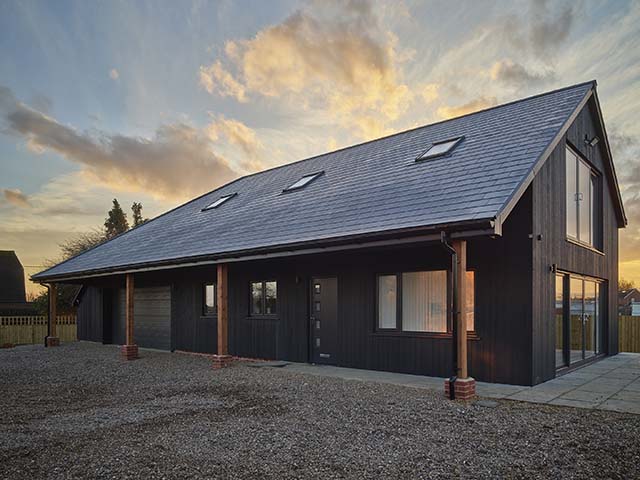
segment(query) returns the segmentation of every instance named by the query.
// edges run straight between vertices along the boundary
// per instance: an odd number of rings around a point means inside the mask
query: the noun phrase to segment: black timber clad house
[[[79,339],[108,343],[125,344],[125,276],[136,277],[133,294],[134,339],[139,346],[216,353],[218,337],[216,290],[218,265],[227,265],[228,350],[236,356],[336,364],[342,366],[448,377],[452,367],[453,280],[450,255],[443,244],[466,239],[467,270],[465,304],[469,374],[479,380],[528,385],[544,382],[564,369],[617,352],[618,229],[627,225],[594,82],[588,82],[430,125],[243,177],[185,204],[106,243],[34,276],[36,281],[78,283],[85,285],[79,308]]]
[[[0,316],[29,315],[34,313],[35,309],[32,303],[27,302],[24,278],[24,269],[15,252],[11,250],[0,250]]]

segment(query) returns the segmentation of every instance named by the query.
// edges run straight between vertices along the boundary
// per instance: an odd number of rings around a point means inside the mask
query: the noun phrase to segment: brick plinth
[[[234,358],[230,355],[213,355],[213,363],[212,367],[215,369],[220,369],[228,366],[232,363],[233,359]]]
[[[465,379],[456,379],[454,386],[455,400],[469,400],[473,399],[476,395],[475,389],[476,385],[475,379],[469,377]],[[450,399],[450,384],[449,379],[445,379],[445,396]]]
[[[121,351],[122,355],[125,360],[133,360],[138,358],[138,346],[134,344],[132,345],[122,345],[121,347]]]
[[[46,336],[45,341],[46,347],[56,347],[60,345],[60,341],[59,337]]]

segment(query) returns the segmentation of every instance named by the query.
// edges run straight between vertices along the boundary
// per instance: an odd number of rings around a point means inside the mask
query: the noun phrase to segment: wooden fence
[[[621,352],[633,352],[640,353],[640,316],[619,316],[619,348]]]
[[[44,343],[44,339],[47,334],[47,316],[0,316],[0,346],[7,344],[19,345],[20,344],[33,344]],[[57,316],[57,334],[61,342],[77,341],[76,315],[65,315],[63,316]]]

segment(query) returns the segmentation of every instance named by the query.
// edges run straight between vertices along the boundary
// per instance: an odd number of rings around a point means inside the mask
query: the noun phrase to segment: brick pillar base
[[[46,337],[45,338],[45,343],[46,347],[56,347],[60,345],[60,341],[59,337],[56,337],[48,336]]]
[[[138,358],[138,346],[134,344],[132,345],[122,345],[121,347],[121,351],[122,355],[125,360],[133,360]]]
[[[233,359],[234,358],[230,355],[213,355],[213,363],[212,367],[215,369],[220,369],[228,366],[232,363]]]
[[[476,385],[476,381],[471,377],[464,379],[456,379],[454,386],[455,400],[469,400],[473,399],[476,395],[475,389]],[[450,384],[449,379],[445,379],[445,396],[450,399]]]

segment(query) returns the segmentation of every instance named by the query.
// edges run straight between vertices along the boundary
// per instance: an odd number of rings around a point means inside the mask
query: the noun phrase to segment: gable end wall
[[[590,138],[601,135],[597,129],[596,116],[592,98],[570,127],[532,182],[533,194],[533,297],[532,336],[533,348],[532,383],[536,384],[555,377],[555,307],[554,303],[555,287],[555,276],[549,268],[555,263],[559,269],[591,276],[607,280],[604,310],[608,312],[608,321],[605,325],[605,346],[608,354],[618,353],[617,285],[618,273],[618,229],[614,204],[615,192],[611,192],[609,183],[603,176],[602,187],[602,244],[604,256],[588,249],[566,241],[566,194],[565,147],[568,139],[604,176],[606,173],[603,140],[593,148],[584,143],[585,134]],[[537,235],[543,235],[539,241]]]

